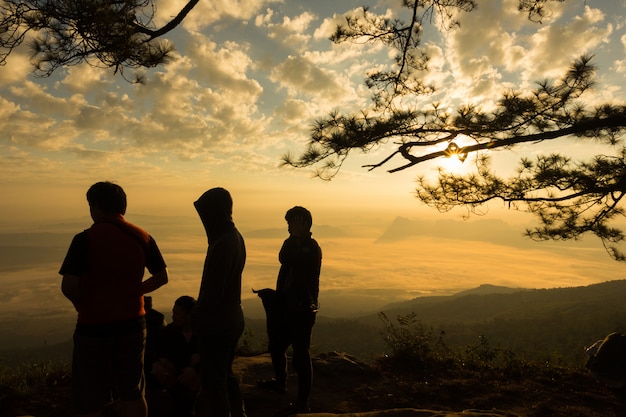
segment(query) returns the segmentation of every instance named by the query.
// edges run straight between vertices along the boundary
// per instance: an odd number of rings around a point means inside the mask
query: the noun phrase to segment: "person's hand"
[[[175,384],[176,380],[176,370],[173,364],[168,360],[164,358],[161,358],[152,364],[152,369],[151,373],[164,388],[170,388]]]
[[[196,353],[192,355],[190,360],[190,364],[192,367],[196,367],[200,361],[200,355],[197,353]]]
[[[187,367],[183,368],[178,378],[178,382],[182,385],[189,387],[194,383],[194,380],[196,376],[196,372],[194,368],[192,367]]]

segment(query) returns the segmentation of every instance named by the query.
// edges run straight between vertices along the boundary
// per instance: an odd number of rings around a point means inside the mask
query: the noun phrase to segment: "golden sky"
[[[444,215],[420,205],[413,195],[415,177],[434,173],[439,161],[390,175],[383,169],[368,172],[361,165],[382,161],[394,144],[385,144],[366,155],[354,151],[334,181],[313,180],[309,171],[280,168],[281,154],[303,152],[313,121],[336,108],[349,112],[370,107],[370,94],[363,82],[368,69],[391,64],[389,53],[375,45],[333,45],[327,40],[336,25],[364,5],[361,0],[311,1],[244,0],[234,7],[228,2],[200,2],[183,25],[170,34],[179,54],[173,63],[148,71],[145,85],[132,85],[110,71],[83,65],[61,69],[47,80],[31,76],[27,49],[16,50],[0,70],[0,233],[6,246],[8,233],[54,232],[75,233],[89,226],[85,192],[94,181],[113,180],[125,188],[129,201],[128,216],[152,231],[142,216],[162,216],[196,222],[192,202],[206,190],[219,185],[230,190],[234,199],[234,219],[243,232],[284,227],[283,213],[291,206],[303,205],[312,210],[316,227],[327,226],[345,231],[345,237],[319,237],[325,250],[323,290],[396,289],[412,294],[447,292],[486,283],[527,287],[570,286],[621,278],[619,265],[610,260],[600,245],[576,247],[556,254],[541,247],[516,249],[487,242],[472,243],[417,235],[391,244],[373,244],[398,215],[424,221],[462,220],[463,209]],[[436,95],[415,100],[418,106],[440,101],[445,109],[471,103],[488,109],[506,88],[530,89],[535,81],[561,76],[575,57],[594,52],[599,78],[597,87],[583,98],[587,103],[624,102],[626,65],[625,1],[572,1],[549,3],[550,12],[542,24],[533,23],[517,11],[517,0],[483,0],[476,11],[459,17],[461,28],[440,33],[434,25],[425,27],[424,45],[432,59],[426,78],[441,87]],[[174,226],[155,236],[168,254],[174,279],[164,303],[182,291],[194,292],[204,249],[201,237],[184,234]],[[28,299],[58,301],[58,261],[0,273],[3,282],[33,279],[41,283],[41,293],[5,289],[6,309]],[[529,145],[492,155],[498,173],[512,168],[519,157],[562,150],[576,157],[613,152],[583,141],[563,141],[550,144]],[[250,239],[246,286],[273,284],[279,240]],[[521,233],[533,219],[493,203],[485,217],[503,219]],[[370,3],[372,12],[387,16],[398,15],[400,0],[381,0]],[[175,14],[184,1],[158,0],[157,20]],[[472,167],[469,159],[462,168]]]
[[[302,152],[313,121],[334,109],[352,111],[370,107],[370,94],[363,82],[368,69],[392,63],[388,52],[376,45],[333,44],[327,39],[337,24],[362,7],[362,0],[315,1],[244,0],[235,7],[230,3],[200,2],[182,25],[168,36],[177,47],[177,60],[148,72],[145,85],[132,85],[110,71],[83,65],[58,70],[51,78],[33,78],[26,49],[14,50],[6,66],[0,68],[0,193],[0,230],[54,218],[75,217],[81,212],[82,194],[91,183],[104,179],[116,181],[127,189],[133,209],[149,214],[186,213],[195,197],[211,186],[225,186],[234,193],[242,223],[267,210],[268,219],[295,203],[310,205],[319,214],[335,212],[388,211],[392,216],[416,203],[411,197],[413,180],[417,175],[434,171],[435,165],[420,166],[407,173],[388,174],[382,169],[369,173],[360,166],[383,159],[391,145],[372,150],[368,156],[354,152],[335,181],[326,183],[310,179],[310,172],[279,169],[281,154]],[[437,94],[419,99],[416,104],[442,103],[443,108],[472,103],[488,109],[506,88],[529,88],[536,81],[560,76],[577,56],[593,52],[599,69],[598,87],[584,98],[588,103],[624,101],[623,81],[626,70],[625,2],[621,1],[583,1],[549,2],[547,16],[540,25],[517,12],[517,0],[484,0],[475,12],[459,15],[460,29],[439,32],[434,24],[425,26],[423,44],[432,59],[425,78],[439,87]],[[369,3],[371,13],[404,17],[398,0],[383,0]],[[157,0],[157,25],[173,15],[185,1]],[[494,163],[505,167],[520,154],[500,152]],[[551,150],[543,145],[527,148],[530,155]],[[573,151],[578,147],[568,144],[566,150]]]

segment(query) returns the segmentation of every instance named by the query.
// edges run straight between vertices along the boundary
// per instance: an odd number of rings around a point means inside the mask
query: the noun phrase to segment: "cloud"
[[[603,27],[600,26],[605,16],[600,10],[585,6],[583,15],[575,16],[569,23],[562,25],[552,25],[541,28],[530,38],[531,44],[529,48],[528,60],[533,65],[528,65],[525,70],[525,79],[535,79],[541,77],[553,78],[562,75],[566,69],[570,66],[573,59],[590,52],[600,44],[607,42],[607,38],[613,31],[613,27],[610,23]],[[562,45],[568,45],[565,50]]]
[[[0,169],[6,190],[17,183],[19,191],[14,200],[25,194],[36,195],[44,189],[79,189],[106,176],[145,191],[143,195],[159,211],[164,203],[174,207],[177,202],[152,200],[164,189],[194,191],[208,183],[222,182],[245,190],[260,200],[270,188],[274,200],[299,199],[332,201],[334,214],[338,205],[359,204],[358,210],[387,210],[393,195],[411,196],[414,173],[385,174],[382,170],[367,172],[361,165],[382,160],[391,143],[366,154],[355,153],[344,165],[335,182],[321,185],[309,179],[309,170],[277,169],[282,154],[304,149],[312,122],[335,109],[351,113],[371,107],[370,92],[363,81],[370,70],[391,68],[390,50],[376,43],[332,43],[328,39],[338,23],[361,11],[355,4],[258,0],[221,2],[200,2],[185,22],[166,36],[178,47],[172,63],[145,71],[146,84],[132,85],[104,70],[82,65],[61,69],[46,80],[29,77],[28,54],[17,50],[0,73],[0,124]],[[585,9],[583,0],[550,3],[551,14],[542,25],[529,22],[516,8],[517,0],[483,1],[478,10],[463,16],[459,30],[439,32],[431,25],[425,26],[424,46],[431,59],[425,79],[442,87],[435,96],[410,98],[417,109],[440,100],[444,109],[472,101],[487,107],[506,88],[520,88],[569,64],[569,54],[584,48],[597,48],[602,87],[584,99],[594,103],[607,98],[622,102],[624,64],[623,5],[606,1],[610,6],[590,4]],[[48,215],[49,208],[67,206],[62,198],[51,204],[33,199],[31,212],[25,204],[5,201],[0,208],[6,213]],[[186,0],[157,1],[157,26],[167,21],[181,10]],[[401,17],[401,0],[382,0],[373,5],[370,11],[384,17]],[[555,67],[541,67],[544,60],[554,61]],[[425,164],[424,169],[429,174],[433,167]]]
[[[0,87],[3,87],[16,84],[26,79],[28,75],[32,70],[32,66],[25,47],[18,47],[10,55],[5,66],[1,67],[0,76]]]
[[[267,30],[270,38],[278,40],[284,44],[289,46],[294,49],[300,49],[306,47],[311,37],[307,32],[311,24],[317,17],[312,12],[304,12],[292,18],[288,16],[283,16],[281,23],[273,23],[272,18],[273,14],[271,12],[264,15],[262,19],[258,19],[254,22],[259,26],[263,25]]]
[[[529,21],[526,16],[517,11],[516,1],[508,0],[504,2],[492,1],[481,3],[476,11],[458,16],[461,24],[460,28],[444,33],[446,40],[446,55],[451,68],[451,76],[458,87],[447,100],[459,100],[467,102],[488,104],[500,96],[504,88],[513,86],[514,81],[521,89],[541,79],[560,77],[571,64],[572,60],[606,42],[613,29],[611,24],[602,25],[605,17],[602,11],[585,5],[578,14],[575,2],[568,5],[550,4],[548,15],[541,25]]]
[[[621,74],[626,74],[626,58],[619,60],[619,59],[614,62],[616,72],[620,73]],[[622,52],[625,56],[626,54],[626,34],[625,34],[620,37],[620,41],[622,46]]]
[[[73,66],[66,69],[64,78],[59,83],[71,93],[84,95],[104,90],[108,90],[113,81],[111,77],[113,70],[96,67],[83,63],[78,65]]]
[[[302,93],[315,96],[325,95],[331,100],[341,97],[344,92],[344,88],[336,82],[335,78],[332,73],[314,64],[309,60],[302,57],[291,56],[280,64],[271,72],[270,79],[291,91],[292,95]]]
[[[258,12],[268,5],[276,3],[283,3],[283,0],[217,0],[209,2],[200,1],[189,14],[185,19],[182,24],[185,28],[191,31],[197,31],[210,25],[218,23],[222,19],[227,18],[248,20],[254,17]],[[155,17],[155,23],[159,26],[163,25],[179,13],[183,8],[188,0],[157,0],[156,5],[157,14]]]
[[[68,145],[71,141],[75,134],[74,130],[68,124],[58,121],[54,118],[24,109],[4,99],[0,98],[0,122],[3,127],[3,133],[0,137],[0,144],[7,146],[17,146],[29,149],[56,151]]]
[[[203,154],[220,144],[224,153],[230,148],[234,150],[243,136],[249,140],[263,129],[263,116],[257,115],[256,101],[263,88],[245,75],[252,63],[240,44],[226,43],[220,48],[199,35],[192,38],[192,54],[152,73],[147,85],[124,86],[128,91],[111,88],[108,82],[101,82],[102,72],[97,70],[83,72],[73,67],[58,86],[75,94],[69,97],[53,96],[42,85],[27,81],[10,89],[15,98],[24,98],[26,110],[4,99],[0,105],[11,134],[3,139],[45,149],[62,149],[82,156],[110,151],[123,151],[128,156],[140,157],[169,150],[169,154],[184,160],[190,160]],[[86,99],[92,87],[99,92]],[[209,88],[201,82],[209,83],[216,88]]]

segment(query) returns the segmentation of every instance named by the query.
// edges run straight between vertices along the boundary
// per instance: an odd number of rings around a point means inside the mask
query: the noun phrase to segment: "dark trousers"
[[[198,396],[195,409],[195,417],[245,417],[246,415],[238,379],[233,372],[232,367],[238,342],[244,330],[244,321],[231,328],[214,330],[201,334],[199,338],[199,348],[202,379],[202,389]]]
[[[292,363],[295,371],[298,377],[298,391],[296,405],[302,407],[307,407],[312,385],[312,366],[310,353],[311,335],[313,326],[315,322],[316,313],[311,311],[290,311],[285,315],[281,326],[277,325],[269,339],[269,348],[276,379],[280,384],[286,383],[287,375],[287,359],[286,352],[289,346],[292,346],[293,354]]]

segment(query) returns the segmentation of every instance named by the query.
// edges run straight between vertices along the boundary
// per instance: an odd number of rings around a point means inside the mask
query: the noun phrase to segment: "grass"
[[[34,414],[39,417],[63,415],[70,416],[70,366],[67,362],[55,361],[40,361],[29,363],[8,364],[0,362],[0,416],[15,416],[29,414]]]

